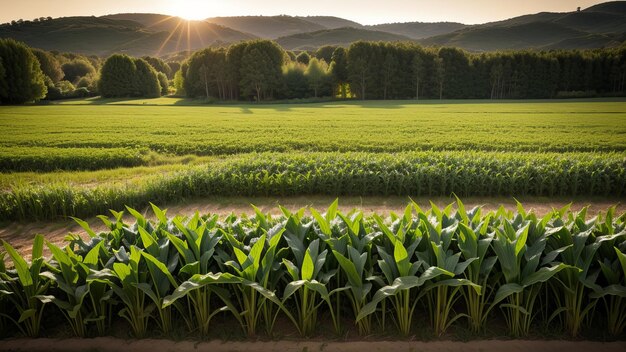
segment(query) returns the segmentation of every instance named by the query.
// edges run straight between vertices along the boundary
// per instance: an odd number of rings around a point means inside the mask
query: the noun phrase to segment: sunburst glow
[[[178,0],[174,1],[169,1],[169,10],[169,14],[180,17],[187,20],[201,20],[210,17],[211,9],[215,7],[219,2],[203,0]]]

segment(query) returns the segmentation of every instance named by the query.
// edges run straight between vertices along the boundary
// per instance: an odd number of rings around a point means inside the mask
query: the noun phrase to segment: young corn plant
[[[88,323],[95,323],[98,336],[104,336],[111,320],[112,302],[112,298],[113,292],[109,285],[103,280],[91,280],[91,274],[98,271],[103,268],[111,269],[116,258],[112,253],[106,242],[101,236],[96,234],[89,226],[87,222],[78,219],[74,219],[86,232],[89,236],[89,241],[86,242],[81,236],[71,233],[64,238],[68,243],[66,251],[74,253],[78,257],[83,257],[82,265],[78,265],[81,269],[81,273],[87,272],[87,276],[85,279],[88,284],[88,298],[90,305],[89,309],[90,311],[89,316],[84,319]],[[85,265],[89,270],[84,269]]]
[[[118,261],[113,264],[112,269],[105,269],[92,273],[87,280],[91,281],[102,282],[108,284],[116,295],[121,301],[124,307],[118,314],[130,324],[134,336],[138,338],[142,338],[146,332],[149,319],[155,306],[146,301],[146,293],[139,287],[147,283],[147,274],[145,270],[140,270],[141,250],[135,246],[131,246],[129,255],[123,246],[114,254]]]
[[[37,235],[34,240],[30,265],[23,259],[17,251],[6,242],[3,242],[3,247],[13,263],[15,274],[10,270],[0,272],[0,285],[2,293],[7,300],[17,311],[19,315],[16,319],[3,312],[0,315],[14,323],[23,335],[30,337],[36,337],[40,334],[41,322],[44,308],[46,304],[51,302],[54,297],[46,294],[49,286],[49,282],[47,278],[43,276],[41,270],[44,265],[43,250],[44,239],[42,235]]]
[[[345,287],[347,288],[346,294],[350,302],[355,319],[361,310],[368,301],[373,285],[366,279],[372,275],[371,265],[372,247],[374,240],[381,235],[379,232],[369,231],[366,228],[363,219],[362,213],[357,213],[349,218],[339,213],[347,234],[339,237],[330,235],[325,241],[329,244],[332,249],[333,254],[341,270],[337,275],[338,279],[344,276]],[[360,335],[367,335],[371,333],[372,329],[372,314],[356,322],[357,327]],[[339,308],[341,307],[339,299],[340,295],[337,295],[336,307],[338,317],[340,313]],[[341,286],[341,281],[338,280],[337,288]],[[325,217],[330,218],[328,211]]]
[[[613,247],[615,254],[614,262],[607,258],[600,262],[602,273],[608,285],[604,287],[598,288],[594,292],[590,294],[591,298],[599,299],[603,300],[606,311],[607,326],[609,334],[613,336],[618,336],[622,334],[626,328],[626,254],[617,247]]]
[[[467,310],[467,317],[469,321],[471,331],[475,333],[480,333],[485,331],[487,318],[490,311],[489,301],[492,297],[494,292],[494,284],[491,279],[493,268],[497,260],[496,256],[491,255],[490,247],[494,237],[494,233],[487,233],[489,223],[488,220],[476,225],[475,229],[463,223],[459,223],[459,231],[457,242],[462,255],[463,259],[468,260],[472,258],[478,258],[469,264],[464,274],[466,279],[470,281],[476,285],[480,286],[480,293],[472,286],[466,286],[462,292]]]
[[[89,307],[90,302],[91,288],[96,287],[96,300],[109,300],[112,290],[102,296],[97,291],[101,283],[87,281],[91,271],[98,267],[101,248],[103,243],[101,242],[90,250],[84,258],[74,253],[69,246],[62,249],[51,243],[46,242],[56,263],[48,264],[49,271],[43,273],[63,294],[55,297],[51,300],[66,317],[76,337],[86,337],[87,323],[104,320],[106,311],[99,308],[99,304]]]
[[[588,221],[585,220],[586,208],[575,214],[570,213],[570,218],[567,225],[559,218],[565,214],[563,210],[553,222],[553,227],[548,232],[548,242],[551,247],[558,250],[560,260],[571,267],[567,270],[561,271],[558,275],[559,280],[564,285],[553,285],[559,306],[554,315],[563,314],[566,329],[572,337],[577,337],[583,327],[590,323],[598,299],[589,296],[590,290],[599,291],[600,287],[596,283],[600,270],[591,265],[597,262],[596,252],[604,242],[611,242],[620,237],[626,235],[626,231],[615,234],[611,229],[599,236],[596,235],[602,230],[598,227],[599,219],[595,218]],[[610,211],[607,215],[607,221],[611,222],[612,215]]]
[[[237,284],[241,281],[230,273],[212,273],[216,245],[223,238],[216,227],[216,218],[203,222],[196,213],[185,225],[177,217],[172,221],[176,228],[182,235],[184,240],[168,232],[166,236],[178,251],[182,265],[179,271],[179,277],[187,279],[181,284],[169,295],[163,298],[163,309],[176,303],[180,298],[187,297],[188,309],[185,319],[190,329],[196,326],[201,336],[205,336],[209,333],[210,323],[214,316],[222,312],[231,311],[241,324],[241,319],[229,298],[229,292],[220,284]],[[212,308],[212,294],[216,294],[225,305],[217,309]],[[195,320],[195,324],[191,322]]]
[[[512,223],[507,219],[503,219],[503,226],[496,229],[496,234],[492,244],[494,251],[498,258],[503,275],[504,281],[498,289],[492,302],[493,306],[505,301],[500,307],[504,312],[509,334],[515,337],[527,336],[535,315],[535,304],[542,284],[549,280],[560,271],[569,267],[562,263],[540,267],[541,258],[546,245],[546,234],[542,227],[533,227],[533,233],[529,237],[529,231],[533,222],[523,220],[519,214]]]
[[[355,318],[368,301],[369,294],[372,288],[372,284],[366,281],[366,273],[365,268],[368,257],[368,252],[362,252],[353,246],[349,245],[347,249],[347,257],[334,250],[333,253],[339,264],[347,279],[348,297],[350,301]],[[371,315],[370,315],[356,322],[360,335],[366,335],[371,333]]]
[[[156,320],[162,333],[167,336],[172,331],[172,306],[164,307],[164,298],[177,288],[178,284],[173,274],[178,265],[179,257],[178,252],[172,252],[169,240],[166,236],[162,237],[157,236],[155,231],[151,233],[141,227],[139,230],[141,241],[144,249],[141,254],[145,260],[150,278],[149,282],[137,284],[137,288],[141,290],[151,299],[155,306],[158,316]],[[180,303],[174,305],[179,311],[184,312],[184,309]]]
[[[256,238],[254,243],[250,246],[246,246],[229,233],[224,233],[225,237],[232,246],[236,261],[230,259],[223,264],[231,269],[240,281],[234,285],[237,299],[242,310],[238,313],[242,318],[244,332],[250,337],[255,336],[260,322],[265,324],[268,334],[272,334],[277,314],[272,312],[276,311],[268,306],[273,304],[280,308],[284,307],[273,291],[273,285],[269,277],[277,264],[275,258],[279,242],[281,241],[284,229],[271,229],[267,234],[263,234],[260,238]]]
[[[335,293],[345,289],[343,287],[329,292],[326,285],[333,275],[335,271],[329,272],[321,273],[327,254],[327,250],[319,251],[320,240],[316,239],[309,244],[308,248],[302,252],[298,252],[304,247],[304,242],[298,242],[297,248],[292,246],[291,248],[296,258],[295,264],[290,260],[283,258],[283,263],[292,280],[286,285],[282,299],[284,305],[293,295],[295,298],[296,318],[289,318],[296,323],[296,327],[302,336],[311,336],[314,332],[317,325],[317,318],[319,306],[326,302],[330,311],[334,329],[338,333],[340,329],[337,317],[331,302],[331,296]],[[288,233],[288,243],[293,244],[298,240]],[[303,252],[303,257],[298,254]]]
[[[418,300],[412,298],[411,290],[422,286],[428,281],[441,275],[454,276],[454,274],[438,267],[429,267],[419,275],[418,271],[424,265],[422,260],[413,261],[417,247],[421,240],[421,234],[417,228],[410,237],[408,248],[402,243],[405,236],[401,228],[395,236],[387,227],[383,232],[388,238],[393,239],[393,255],[388,254],[387,250],[381,246],[378,246],[378,253],[382,259],[378,260],[378,265],[383,275],[369,278],[382,286],[374,295],[372,299],[362,308],[356,318],[357,322],[374,313],[379,303],[390,300],[393,308],[395,321],[400,333],[406,336],[410,334],[414,312]],[[383,315],[383,330],[385,324]],[[378,226],[385,225],[380,222]]]
[[[461,296],[461,290],[465,285],[474,290],[477,295],[481,295],[481,286],[469,280],[461,278],[466,272],[467,267],[479,258],[472,257],[460,263],[461,252],[453,253],[451,246],[453,239],[458,227],[458,222],[443,229],[441,222],[436,223],[436,227],[429,221],[422,220],[424,228],[423,232],[424,240],[421,242],[426,244],[424,251],[417,251],[416,255],[423,263],[424,269],[431,267],[437,267],[448,273],[453,273],[452,277],[442,275],[434,278],[426,284],[418,296],[418,300],[423,296],[427,297],[432,327],[437,336],[443,335],[450,326],[457,320],[467,316],[466,314],[455,314],[453,310],[454,305]]]

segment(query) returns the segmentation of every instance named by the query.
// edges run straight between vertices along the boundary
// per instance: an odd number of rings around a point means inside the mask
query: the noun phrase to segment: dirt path
[[[582,352],[598,351],[609,352],[621,352],[626,350],[626,342],[613,342],[609,343],[580,341],[558,341],[492,340],[465,342],[441,341],[432,342],[380,341],[337,342],[301,341],[252,342],[224,342],[220,341],[202,342],[185,341],[179,342],[149,339],[130,341],[112,338],[97,338],[93,339],[69,339],[65,340],[47,339],[24,339],[0,341],[0,351],[65,352],[83,351],[112,352],[152,352],[157,351],[170,352],[195,352],[200,351],[223,352],[312,352],[316,351],[359,352],[383,352],[388,351],[405,352],[444,352],[448,351],[469,352],[497,352],[501,351],[514,352],[551,352],[555,351]]]
[[[264,212],[280,215],[279,204],[291,210],[296,210],[303,207],[313,207],[323,211],[335,198],[320,196],[312,197],[264,198],[248,198],[244,197],[197,200],[167,207],[169,215],[181,214],[186,215],[192,215],[197,211],[202,214],[210,213],[225,216],[232,214],[254,213],[250,204],[254,204]],[[8,242],[18,250],[27,256],[35,234],[44,234],[47,239],[56,244],[62,244],[66,235],[70,232],[86,236],[82,228],[71,220],[52,222],[10,223],[0,225],[0,238]],[[578,199],[572,200],[549,198],[522,198],[521,201],[527,211],[531,210],[539,215],[543,215],[555,208],[560,208],[572,202],[571,210],[579,210],[585,206],[589,206],[589,215],[596,214],[601,211],[605,211],[613,205],[617,205],[618,213],[626,212],[626,199]],[[410,200],[405,197],[341,197],[339,209],[344,213],[357,208],[367,214],[376,213],[381,214],[402,213]],[[464,201],[466,208],[481,206],[487,211],[496,209],[501,205],[510,210],[515,211],[516,207],[515,199],[509,198],[466,198]],[[95,232],[107,230],[98,218],[87,219]],[[440,207],[444,207],[455,200],[448,197],[433,198],[433,202]],[[429,199],[414,199],[424,210],[430,208]],[[144,212],[148,217],[152,217],[152,212],[145,209]]]

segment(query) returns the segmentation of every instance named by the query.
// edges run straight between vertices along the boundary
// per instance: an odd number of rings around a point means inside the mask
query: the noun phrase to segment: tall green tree
[[[135,91],[134,95],[140,97],[155,98],[161,96],[161,86],[159,82],[157,71],[146,61],[143,59],[134,59],[135,67],[134,83]]]
[[[227,98],[228,82],[227,51],[220,49],[207,48],[194,53],[187,62],[188,67],[184,82],[185,91],[188,97],[204,97],[208,98],[213,97],[224,101]]]
[[[443,99],[443,92],[445,77],[445,68],[443,59],[440,57],[436,57],[434,60],[434,66],[435,70],[434,74],[436,78],[437,85],[439,98],[440,100]]]
[[[351,45],[348,51],[347,59],[348,65],[348,81],[350,85],[350,91],[358,96],[359,99],[364,100],[366,99],[366,93],[369,87],[370,82],[374,76],[373,68],[376,64],[373,59],[372,43],[364,42],[356,42]]]
[[[319,59],[320,60],[324,60],[329,66],[332,60],[332,57],[334,53],[337,48],[336,46],[321,46],[315,53],[315,57]]]
[[[21,104],[27,102],[35,101],[45,97],[47,90],[45,83],[45,76],[36,57],[29,48],[24,44],[11,39],[0,39],[0,60],[2,63],[4,74],[4,78],[0,80],[0,103],[7,104]]]
[[[240,75],[240,85],[242,92],[245,96],[254,96],[258,102],[265,98],[270,98],[275,90],[276,90],[282,85],[282,68],[285,56],[284,51],[275,42],[264,40],[256,40],[248,43],[246,47],[241,60]]]
[[[64,79],[71,82],[75,82],[82,77],[88,76],[96,74],[96,69],[88,59],[79,58],[70,61],[62,65],[62,69],[64,73]]]
[[[33,54],[36,56],[39,63],[42,71],[53,83],[57,83],[64,77],[64,73],[58,60],[51,54],[43,50],[37,49],[32,49]]]
[[[173,76],[172,68],[160,58],[148,56],[145,56],[141,58],[143,59],[151,65],[157,72],[161,72],[165,74],[168,78]]]
[[[283,78],[285,86],[283,92],[285,98],[290,99],[300,99],[310,96],[310,85],[305,73],[307,67],[302,64],[295,62],[288,62],[283,69]]]
[[[119,54],[114,54],[107,59],[102,67],[98,84],[98,90],[103,97],[128,97],[135,96],[136,92],[135,84],[136,66],[134,61],[130,56]]]
[[[314,95],[317,99],[319,92],[323,85],[327,83],[328,73],[328,66],[323,60],[321,61],[316,58],[312,58],[305,72],[305,75],[309,82],[310,87],[314,91]]]
[[[331,60],[330,70],[334,85],[335,89],[339,88],[342,98],[346,99],[347,95],[347,91],[346,86],[348,82],[348,70],[347,55],[346,50],[342,47],[338,47],[333,53]]]
[[[412,68],[415,85],[415,94],[416,100],[419,100],[420,92],[420,84],[423,78],[424,72],[424,62],[421,55],[418,53],[413,56],[412,64],[411,68]]]

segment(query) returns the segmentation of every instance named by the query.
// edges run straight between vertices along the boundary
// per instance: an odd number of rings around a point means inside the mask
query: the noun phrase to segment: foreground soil
[[[499,351],[516,352],[549,352],[553,351],[584,352],[598,351],[609,352],[621,352],[626,350],[626,342],[616,342],[562,341],[492,340],[465,342],[441,341],[434,342],[400,341],[325,342],[305,341],[247,342],[224,342],[220,341],[200,342],[186,341],[180,342],[148,339],[132,341],[112,338],[97,338],[93,339],[21,339],[0,341],[0,351],[65,352],[79,351],[108,352],[128,351],[139,352],[170,351],[174,352],[199,351],[224,352],[312,352],[316,351],[363,352],[393,351],[398,352],[433,352],[437,351],[482,352],[495,352]]]
[[[335,198],[326,196],[303,196],[301,197],[269,198],[247,197],[233,197],[192,200],[186,203],[169,206],[159,206],[168,210],[168,215],[193,215],[196,211],[203,215],[209,213],[226,216],[232,213],[237,214],[253,214],[252,203],[264,212],[279,215],[280,211],[278,204],[293,211],[305,207],[313,207],[321,211],[333,202]],[[48,240],[56,244],[62,244],[66,235],[70,232],[85,236],[85,231],[71,219],[52,222],[36,222],[8,223],[0,224],[0,239],[7,241],[19,251],[28,258],[33,239],[36,234],[44,234]],[[527,211],[534,211],[537,215],[542,216],[554,209],[559,209],[572,202],[571,209],[577,211],[586,206],[590,207],[587,216],[592,217],[612,206],[616,206],[619,214],[626,212],[626,199],[613,198],[609,199],[597,198],[581,199],[541,198],[534,197],[518,199]],[[391,212],[402,214],[410,199],[406,197],[340,197],[339,206],[341,212],[348,212],[354,209],[360,210],[367,214],[377,213],[387,215]],[[514,198],[478,198],[474,197],[462,199],[467,209],[480,205],[486,211],[494,210],[502,206],[509,210],[515,211],[517,206]],[[443,207],[454,202],[455,198],[445,197],[436,197],[431,200],[438,206]],[[87,219],[90,225],[96,232],[107,230],[98,218]],[[418,205],[424,209],[430,208],[430,200],[425,198],[414,199]],[[152,214],[151,210],[143,209],[146,216],[150,218]],[[133,222],[129,217],[128,221]]]

